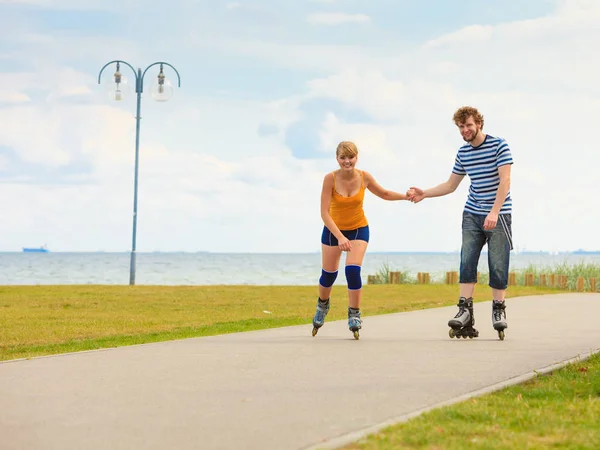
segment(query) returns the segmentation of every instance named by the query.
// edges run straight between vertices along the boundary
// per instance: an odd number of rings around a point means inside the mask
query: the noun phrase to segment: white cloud
[[[454,45],[466,43],[474,40],[477,41],[481,41],[489,39],[492,35],[494,27],[487,25],[472,25],[452,33],[439,37],[428,42],[423,46],[426,48],[447,45]]]
[[[16,92],[4,92],[0,91],[0,103],[9,103],[13,104],[26,103],[31,101],[31,98],[27,95],[22,93]]]
[[[312,96],[323,98],[332,98],[337,99],[348,105],[364,111],[378,119],[386,119],[397,117],[401,107],[405,100],[404,85],[402,81],[390,80],[379,71],[369,70],[359,72],[352,69],[343,71],[324,79],[311,80],[308,84]]]
[[[320,13],[314,13],[309,15],[307,19],[308,23],[315,25],[323,25],[334,26],[349,23],[366,23],[371,21],[370,16],[363,14],[352,14],[337,12],[322,12]]]
[[[252,71],[238,73],[242,79],[267,78],[279,95],[246,86],[247,91],[226,89],[236,94],[216,94],[217,66],[197,64],[202,69],[192,75],[190,65],[182,66],[183,86],[169,103],[159,104],[143,99],[140,158],[139,250],[279,251],[319,251],[319,193],[324,173],[335,168],[333,152],[340,139],[354,139],[360,147],[360,164],[386,188],[402,191],[413,184],[427,188],[448,178],[460,139],[450,119],[457,106],[473,103],[486,115],[486,131],[506,137],[514,153],[513,182],[515,240],[531,249],[552,247],[559,239],[561,248],[598,247],[595,229],[600,228],[600,216],[589,200],[600,196],[597,180],[598,157],[588,138],[594,135],[600,110],[600,64],[594,56],[600,40],[597,22],[600,8],[596,2],[569,1],[545,17],[490,26],[474,24],[408,49],[389,42],[373,47],[357,44],[322,44],[299,38],[290,43],[276,34],[266,42],[249,32],[241,43],[229,35],[186,39],[194,57],[202,62],[206,48],[256,64]],[[96,85],[97,70],[119,50],[119,58],[136,61],[153,53],[157,42],[151,40],[144,51],[135,42],[118,36],[84,36],[74,40],[63,34],[35,30],[14,36],[13,43],[27,71],[0,74],[1,100],[13,98],[23,103],[0,103],[0,148],[11,148],[22,161],[53,173],[68,165],[84,164],[91,171],[71,174],[55,181],[19,171],[0,188],[0,200],[10,220],[0,224],[0,249],[45,242],[57,250],[127,250],[130,244],[135,124],[135,103],[109,104],[102,86]],[[458,219],[469,186],[466,180],[454,195],[413,205],[384,202],[370,195],[365,203],[374,230],[371,250],[456,250],[460,242]],[[307,113],[302,109],[320,99],[327,100],[314,117],[324,117],[315,132],[320,150],[331,159],[303,160],[294,158],[286,140],[286,130]],[[331,100],[359,113],[353,119],[333,110]],[[0,155],[0,169],[10,170],[15,161]],[[263,123],[276,131],[263,138],[256,132]],[[337,16],[321,16],[319,24],[334,24]],[[574,217],[581,218],[574,233],[570,224]],[[241,7],[241,2],[230,2],[229,10]],[[231,62],[219,60],[230,71]],[[89,54],[101,63],[90,63]]]

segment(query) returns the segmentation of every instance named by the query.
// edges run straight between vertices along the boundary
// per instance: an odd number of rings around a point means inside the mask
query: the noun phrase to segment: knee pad
[[[338,273],[337,269],[335,272],[328,272],[323,269],[322,270],[322,274],[319,281],[319,284],[324,287],[328,288],[332,286],[337,278]]]
[[[349,291],[350,290],[358,290],[362,288],[361,270],[361,266],[355,265],[347,265],[345,268],[345,273]]]

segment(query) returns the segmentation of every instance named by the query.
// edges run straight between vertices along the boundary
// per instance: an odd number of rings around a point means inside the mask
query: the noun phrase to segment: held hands
[[[423,190],[419,188],[415,187],[411,187],[406,193],[407,199],[408,200],[414,203],[417,203],[421,201],[425,198],[425,194]]]

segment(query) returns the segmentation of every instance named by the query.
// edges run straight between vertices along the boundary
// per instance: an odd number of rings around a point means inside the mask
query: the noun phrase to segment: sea
[[[321,271],[321,257],[319,253],[275,253],[269,254],[247,253],[182,253],[137,253],[135,272],[137,285],[316,285]],[[60,252],[38,253],[0,253],[0,285],[72,285],[83,284],[106,285],[129,285],[130,267],[130,253],[74,253]],[[458,271],[460,253],[367,253],[363,264],[362,277],[365,284],[368,275],[374,275],[384,268],[405,273],[410,277],[416,278],[418,272],[429,272],[432,282],[444,281],[446,271]],[[600,252],[570,253],[523,252],[511,255],[511,270],[526,269],[530,264],[542,269],[564,264],[572,265],[582,263],[600,265]],[[487,273],[487,253],[482,253],[478,270],[482,273]]]

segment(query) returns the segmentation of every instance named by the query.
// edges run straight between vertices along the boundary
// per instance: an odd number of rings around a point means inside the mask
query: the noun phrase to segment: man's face
[[[481,125],[476,123],[474,118],[471,116],[464,122],[456,124],[461,134],[461,135],[466,142],[472,142],[478,135],[481,130]]]

